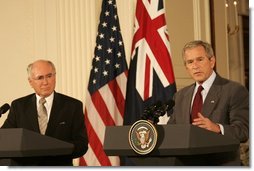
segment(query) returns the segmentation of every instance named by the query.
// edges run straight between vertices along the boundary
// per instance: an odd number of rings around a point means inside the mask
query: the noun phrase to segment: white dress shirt
[[[45,98],[46,102],[44,105],[45,105],[47,111],[48,121],[49,119],[51,110],[53,102],[54,95],[54,91],[51,95]],[[39,100],[42,98],[40,96],[36,94],[37,112],[39,108]]]
[[[201,92],[203,103],[204,103],[206,97],[216,77],[216,73],[213,71],[211,75],[206,81],[202,83],[203,90]],[[196,81],[196,84],[193,95],[192,99],[192,103],[190,104],[194,104],[193,103],[194,98],[199,86],[199,85]],[[224,128],[221,124],[217,123],[219,125],[221,132],[222,135],[224,135]]]

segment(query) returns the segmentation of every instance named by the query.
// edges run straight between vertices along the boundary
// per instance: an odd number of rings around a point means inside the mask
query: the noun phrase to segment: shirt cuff
[[[221,134],[224,135],[224,127],[220,124],[218,124],[220,128]]]

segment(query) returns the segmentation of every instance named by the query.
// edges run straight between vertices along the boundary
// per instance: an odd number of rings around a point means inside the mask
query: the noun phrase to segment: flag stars
[[[103,73],[104,76],[107,76],[108,75],[108,71],[104,70]]]
[[[104,38],[104,34],[101,33],[99,36],[101,40],[102,39]]]
[[[98,73],[98,68],[95,67],[94,70],[95,73]]]
[[[121,56],[121,52],[118,52],[117,55],[120,59]]]
[[[98,56],[96,56],[95,59],[97,62],[100,61],[100,57]]]
[[[106,65],[109,65],[110,64],[110,60],[108,59],[106,60],[105,61]]]
[[[109,0],[108,3],[110,6],[112,4],[112,0]]]
[[[90,70],[91,73],[88,87],[89,93],[93,93],[97,91],[105,85],[109,83],[110,80],[116,79],[117,76],[127,70],[128,67],[125,58],[124,47],[124,43],[121,34],[119,22],[119,17],[117,14],[117,6],[114,0],[105,0],[106,3],[102,3],[102,10],[100,16],[101,16],[98,30],[96,34],[96,41],[94,54],[92,63],[92,67]]]
[[[118,42],[119,46],[122,46],[124,44],[122,43],[124,42],[120,41]]]
[[[98,44],[100,45],[97,45],[97,49],[100,50],[102,49],[102,45]]]
[[[114,25],[112,28],[112,31],[116,31],[117,29],[116,25],[115,27]]]
[[[120,64],[116,63],[115,66],[116,69],[120,68]]]
[[[102,23],[103,28],[107,27],[107,23],[105,22]]]
[[[115,42],[115,38],[111,37],[110,36],[110,40],[109,38],[110,42]]]
[[[106,11],[105,14],[105,16],[109,16],[110,12],[108,11]]]
[[[110,48],[107,49],[108,54],[112,53],[112,49]]]

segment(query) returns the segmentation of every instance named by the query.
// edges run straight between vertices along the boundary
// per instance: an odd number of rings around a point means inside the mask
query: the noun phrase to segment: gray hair
[[[29,78],[31,78],[32,72],[33,67],[34,63],[39,62],[45,62],[49,64],[53,69],[54,72],[56,72],[56,69],[54,64],[52,64],[54,63],[48,60],[38,60],[32,63],[27,66],[27,73]]]
[[[201,46],[205,49],[206,54],[209,59],[212,57],[214,57],[214,52],[212,46],[208,43],[201,40],[195,40],[190,42],[189,42],[186,44],[185,45],[182,51],[182,57],[184,57],[185,53],[186,50],[191,49],[196,47]]]

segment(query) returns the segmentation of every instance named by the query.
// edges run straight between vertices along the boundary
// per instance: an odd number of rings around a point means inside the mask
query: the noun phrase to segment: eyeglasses
[[[50,79],[54,77],[56,73],[50,73],[46,75],[45,76],[41,75],[34,78],[32,79],[39,81],[43,81],[45,79]]]

